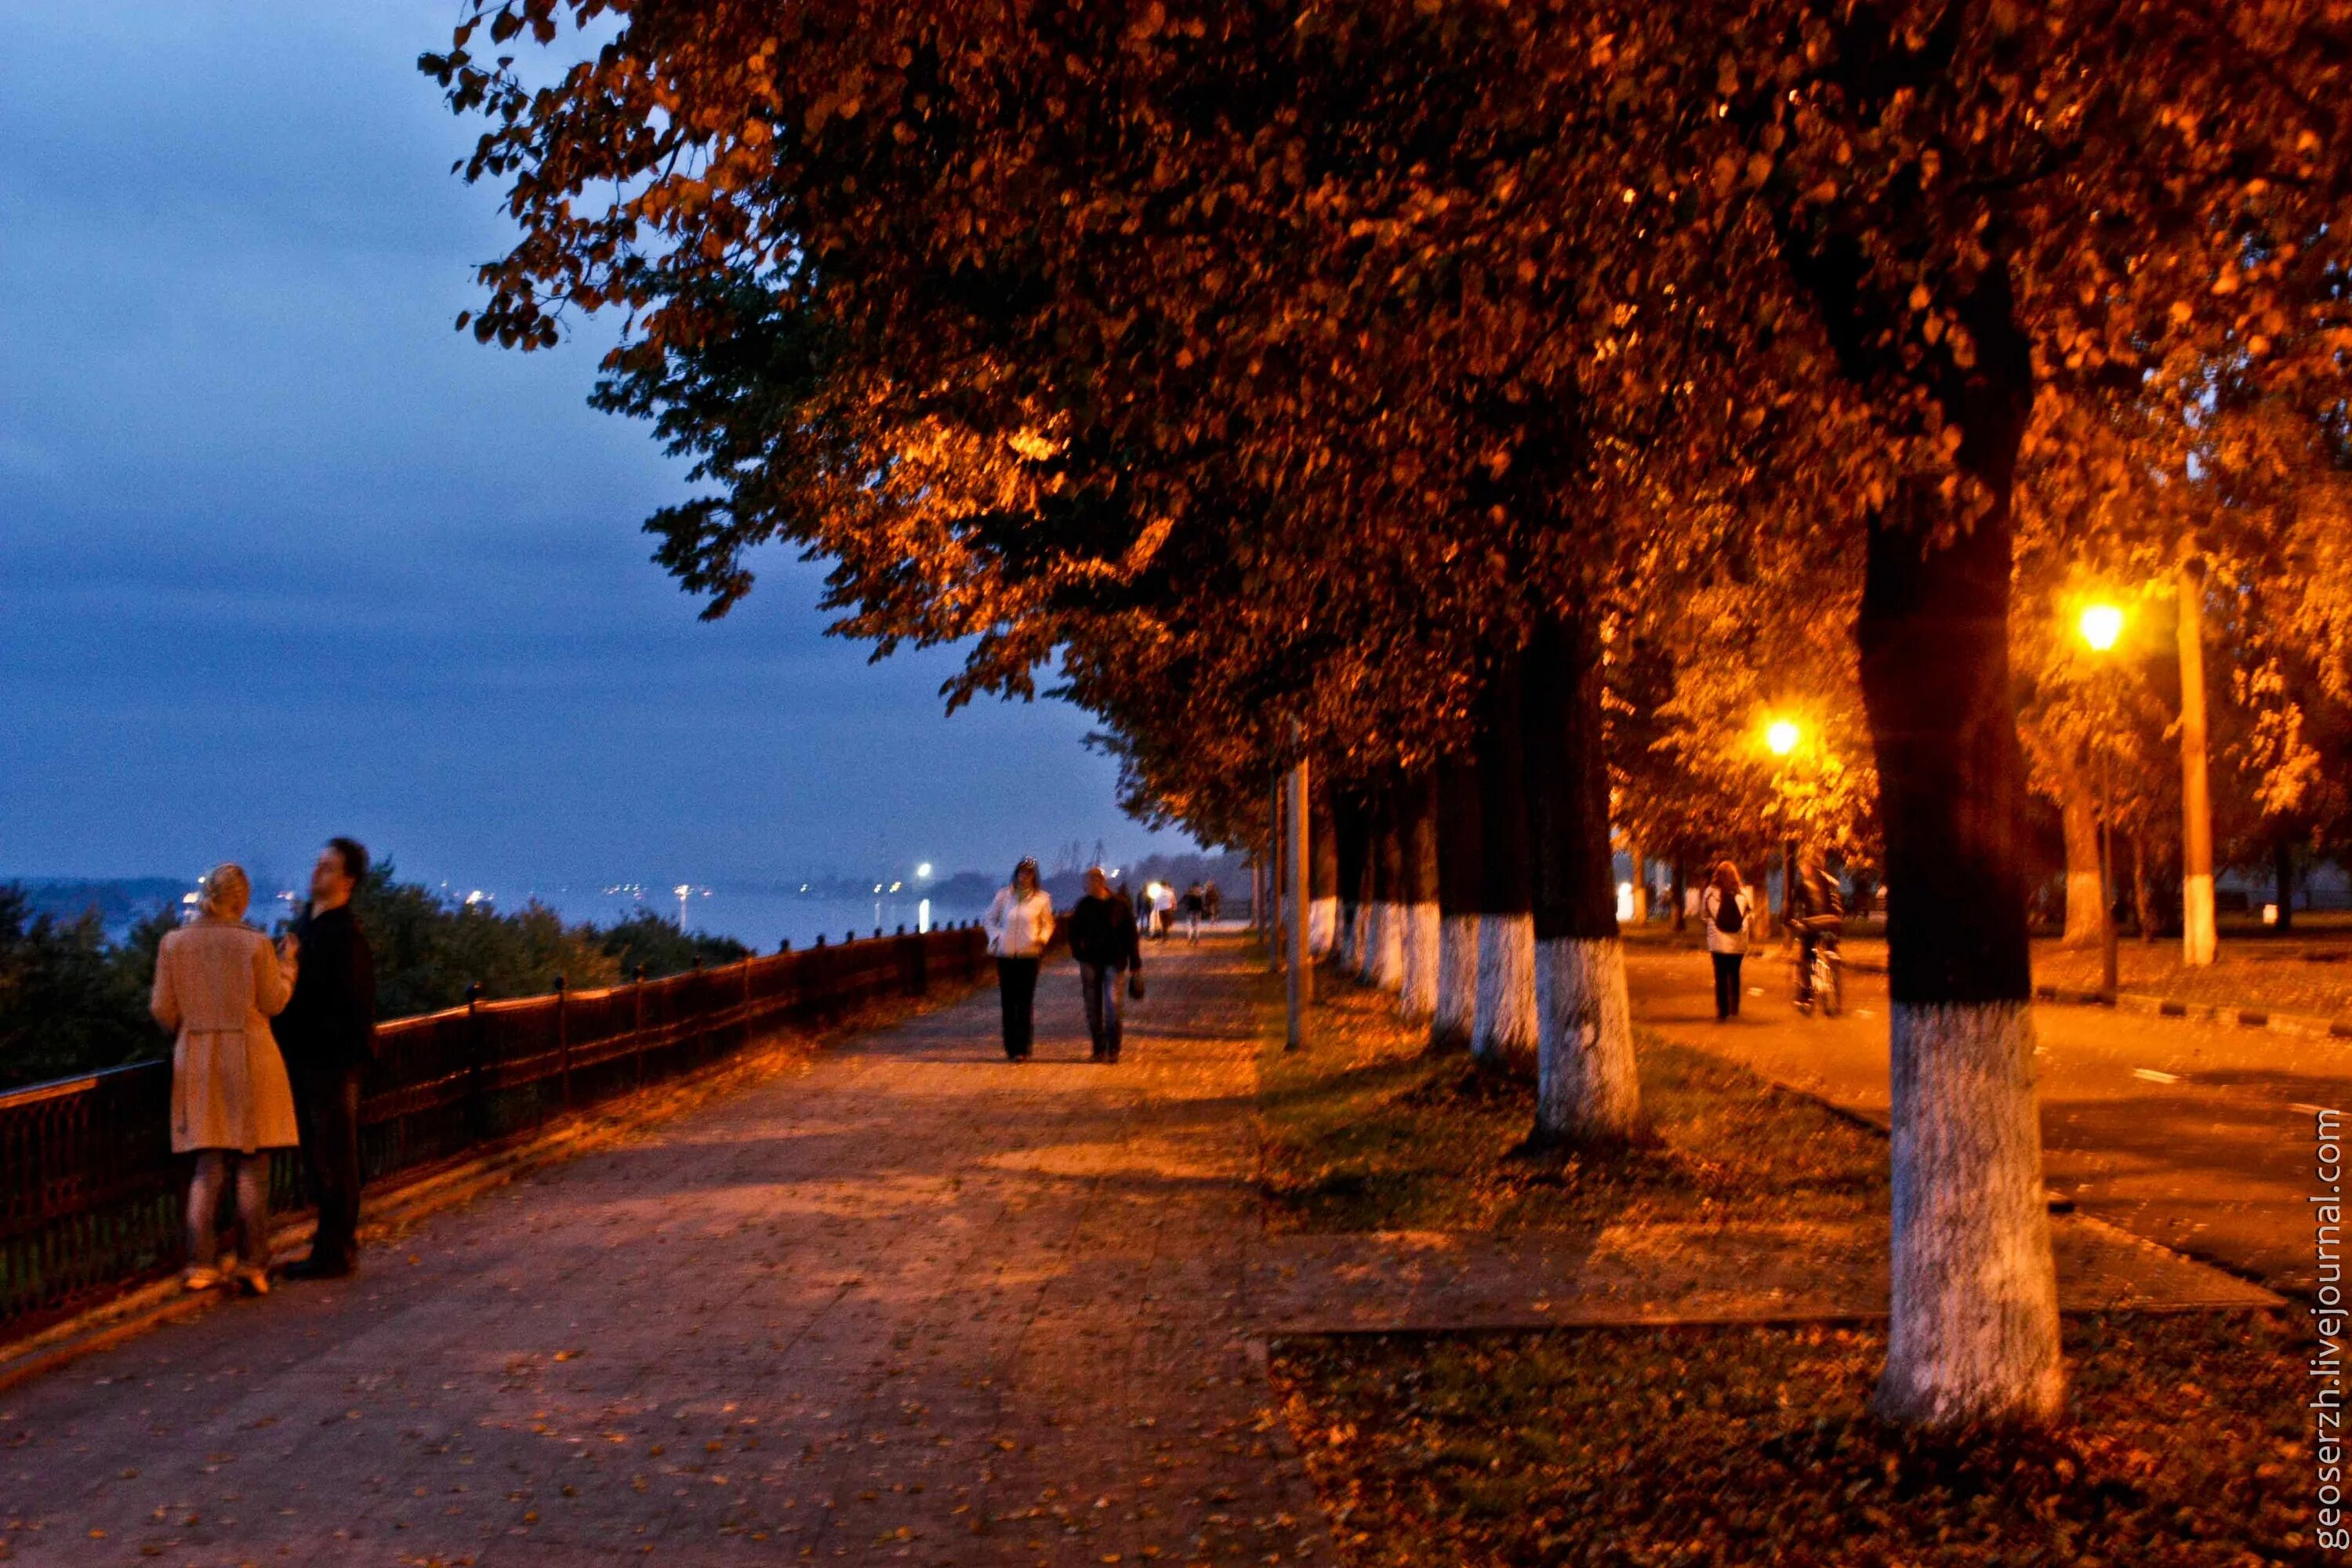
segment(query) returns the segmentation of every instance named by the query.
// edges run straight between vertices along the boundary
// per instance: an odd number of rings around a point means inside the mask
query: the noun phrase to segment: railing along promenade
[[[763,1034],[785,1027],[822,1027],[866,1005],[978,977],[989,963],[982,931],[970,925],[807,948],[654,980],[511,1000],[484,1001],[380,1025],[375,1059],[362,1081],[362,1157],[367,1180],[419,1173],[530,1134],[553,1119],[721,1059]],[[177,1267],[189,1160],[169,1149],[170,1062],[147,1062],[0,1093],[0,1340],[36,1328]],[[273,1210],[301,1210],[298,1161],[276,1161]]]

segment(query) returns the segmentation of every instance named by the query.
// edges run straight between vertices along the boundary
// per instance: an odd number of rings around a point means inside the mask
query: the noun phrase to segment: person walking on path
[[[1155,935],[1163,941],[1172,927],[1177,902],[1177,896],[1171,884],[1159,883],[1153,897],[1153,923]]]
[[[1202,885],[1197,881],[1189,886],[1181,900],[1181,911],[1185,920],[1189,942],[1198,944],[1202,921],[1205,911],[1205,896]]]
[[[1010,885],[998,891],[983,921],[990,950],[996,959],[1003,1014],[1003,1045],[1008,1060],[1028,1060],[1034,1040],[1034,1002],[1039,967],[1055,924],[1050,897],[1041,889],[1036,860],[1025,858],[1015,867]]]
[[[350,910],[351,899],[368,873],[369,853],[356,840],[341,837],[329,842],[313,868],[310,905],[291,933],[303,956],[289,1000],[278,1020],[277,1033],[293,1087],[305,1183],[317,1206],[317,1226],[310,1255],[283,1270],[289,1279],[328,1279],[350,1276],[356,1265],[356,1236],[361,1203],[359,1116],[362,1073],[372,1058],[376,1001],[371,948]]]
[[[1738,1016],[1741,994],[1741,965],[1748,948],[1747,927],[1753,901],[1742,885],[1738,866],[1727,858],[1717,866],[1701,898],[1706,945],[1713,965],[1717,1022]]]
[[[187,1258],[183,1284],[189,1291],[210,1289],[223,1282],[217,1258],[218,1206],[233,1184],[241,1240],[233,1279],[251,1295],[268,1291],[270,1151],[297,1144],[298,1128],[289,1081],[268,1020],[288,1005],[296,974],[299,942],[289,938],[281,952],[242,921],[251,895],[249,880],[242,868],[227,862],[214,868],[203,882],[197,920],[163,936],[156,961],[150,1011],[162,1026],[175,1032],[171,1104],[173,1152],[196,1155],[185,1211]]]
[[[1139,987],[1140,942],[1133,909],[1124,894],[1111,889],[1103,868],[1095,866],[1087,872],[1087,892],[1071,912],[1068,930],[1071,952],[1078,964],[1093,1060],[1118,1063],[1122,1044],[1121,987],[1130,975]]]

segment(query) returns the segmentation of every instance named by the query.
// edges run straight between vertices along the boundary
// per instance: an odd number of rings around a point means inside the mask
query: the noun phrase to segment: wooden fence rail
[[[821,1027],[867,1004],[976,978],[989,963],[982,932],[971,925],[820,946],[604,989],[483,1002],[380,1025],[376,1058],[363,1082],[361,1159],[369,1182],[445,1162],[535,1129],[556,1116],[705,1066],[781,1027]],[[157,1060],[0,1093],[0,1340],[11,1337],[177,1267],[188,1160],[169,1151],[170,1063]],[[304,1206],[295,1160],[276,1161],[273,1208],[292,1212]]]

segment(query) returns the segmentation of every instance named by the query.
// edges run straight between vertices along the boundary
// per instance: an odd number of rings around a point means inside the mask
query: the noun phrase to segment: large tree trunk
[[[1399,837],[1402,853],[1401,880],[1396,905],[1399,919],[1401,960],[1400,1015],[1408,1021],[1420,1022],[1433,1018],[1438,987],[1441,917],[1438,898],[1439,856],[1434,777],[1425,775],[1404,785],[1400,795]]]
[[[1686,856],[1678,849],[1672,860],[1670,892],[1671,906],[1670,912],[1671,929],[1678,935],[1685,931],[1687,917],[1686,910],[1688,879]]]
[[[1361,800],[1352,793],[1335,793],[1332,798],[1333,838],[1337,865],[1339,911],[1337,961],[1344,973],[1358,973],[1361,963],[1366,870],[1368,858],[1367,826]]]
[[[1331,955],[1338,941],[1340,877],[1336,817],[1328,786],[1315,786],[1311,793],[1308,842],[1310,894],[1308,919],[1308,951],[1318,960]]]
[[[1472,1056],[1482,1067],[1517,1071],[1534,1067],[1538,1038],[1526,774],[1523,658],[1515,649],[1489,671],[1478,702],[1474,743],[1481,824],[1478,895],[1477,976]]]
[[[1640,1100],[1622,950],[1617,921],[1603,737],[1601,650],[1596,623],[1586,614],[1567,611],[1540,624],[1526,658],[1524,742],[1531,859],[1538,1036],[1537,1113],[1530,1142],[1538,1146],[1622,1142],[1640,1131]]]
[[[1358,929],[1358,952],[1354,973],[1359,982],[1370,986],[1378,983],[1385,902],[1391,897],[1382,854],[1383,840],[1389,833],[1386,802],[1375,795],[1367,795],[1364,816],[1364,856]]]
[[[2011,525],[2003,485],[1997,506],[1956,537],[1940,537],[1929,508],[1916,529],[1884,519],[1871,531],[1859,632],[1862,681],[1879,766],[1886,851],[1891,1002],[1893,1228],[1890,1339],[1874,1406],[1890,1420],[1936,1426],[2052,1416],[2063,1392],[2054,1279],[2042,1169],[2025,909],[2021,760],[2013,720],[2008,654]]]
[[[1438,875],[1439,931],[1437,991],[1431,1028],[1431,1048],[1444,1051],[1470,1049],[1475,1027],[1478,972],[1479,896],[1482,872],[1479,785],[1475,764],[1465,757],[1442,763],[1437,773]]]
[[[2081,768],[2069,768],[2063,781],[2061,813],[2066,859],[2065,913],[2063,944],[2069,948],[2095,948],[2102,939],[2098,825],[2095,796]]]
[[[1405,899],[1406,822],[1393,790],[1381,813],[1373,847],[1377,865],[1370,983],[1391,993],[1402,993],[1405,976]]]

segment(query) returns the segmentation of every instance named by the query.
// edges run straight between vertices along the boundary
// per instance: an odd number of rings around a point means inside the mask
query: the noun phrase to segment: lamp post
[[[2183,781],[2183,963],[2189,966],[2209,966],[2215,962],[2216,949],[2210,795],[2208,780],[2205,684],[2201,640],[2201,612],[2205,575],[2202,559],[2192,552],[2184,555],[2177,574],[2178,644],[2181,689],[2180,746]]]
[[[2100,874],[2103,999],[2112,1006],[2118,993],[2117,931],[2114,910],[2112,816],[2110,792],[2110,745],[2099,746]],[[2077,627],[2085,644],[2096,654],[2111,652],[2119,638],[2125,620],[2123,610],[2115,605],[2099,602],[2084,608]]]

